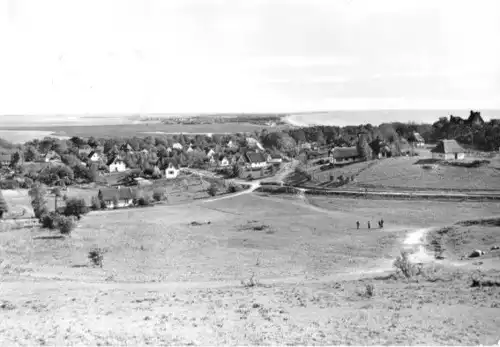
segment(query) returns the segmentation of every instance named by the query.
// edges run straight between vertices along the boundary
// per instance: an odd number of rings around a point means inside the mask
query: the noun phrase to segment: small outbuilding
[[[465,159],[465,150],[454,140],[441,140],[435,148],[431,150],[432,156],[433,159],[446,160],[461,160]]]

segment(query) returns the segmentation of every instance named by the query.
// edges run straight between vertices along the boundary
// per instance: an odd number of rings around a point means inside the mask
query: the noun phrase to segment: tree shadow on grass
[[[36,240],[51,240],[64,239],[64,236],[60,235],[55,235],[51,236],[39,236],[33,238]]]
[[[415,162],[414,165],[418,165],[433,164],[440,162],[440,160],[438,159],[426,158],[428,159],[421,159]]]

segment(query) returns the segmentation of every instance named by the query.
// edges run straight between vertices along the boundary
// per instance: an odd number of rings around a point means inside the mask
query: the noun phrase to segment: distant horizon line
[[[268,111],[264,112],[154,112],[148,113],[132,112],[128,113],[124,112],[83,113],[42,113],[4,114],[0,114],[0,117],[34,116],[85,116],[89,117],[102,116],[152,116],[169,115],[173,116],[178,115],[194,115],[203,116],[226,115],[279,115],[283,116],[292,115],[318,114],[340,112],[381,112],[416,111],[441,111],[445,112],[460,111],[477,111],[481,112],[486,111],[500,111],[500,108],[451,108],[447,109],[439,108],[374,108],[372,109],[347,109],[327,110],[275,112]]]

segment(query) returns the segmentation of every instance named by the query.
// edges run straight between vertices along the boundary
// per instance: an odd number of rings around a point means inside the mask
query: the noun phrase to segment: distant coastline
[[[354,126],[362,124],[371,124],[375,126],[382,123],[399,122],[408,123],[406,122],[427,123],[431,124],[435,122],[441,117],[449,117],[449,115],[459,116],[466,119],[469,115],[470,110],[371,110],[367,111],[355,110],[352,111],[338,111],[324,112],[304,113],[290,114],[282,118],[282,121],[291,126],[298,127],[319,126],[317,125],[330,126],[337,126],[341,127],[348,126]],[[500,119],[500,110],[480,110],[483,118],[487,121],[491,119]]]

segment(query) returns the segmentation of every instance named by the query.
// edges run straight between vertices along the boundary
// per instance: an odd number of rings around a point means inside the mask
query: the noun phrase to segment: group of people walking
[[[378,221],[379,228],[383,228],[384,224],[384,223],[383,219],[382,219]],[[371,223],[369,220],[367,223],[368,229],[371,229]],[[357,228],[358,230],[360,227],[360,222],[358,221],[356,222]]]

